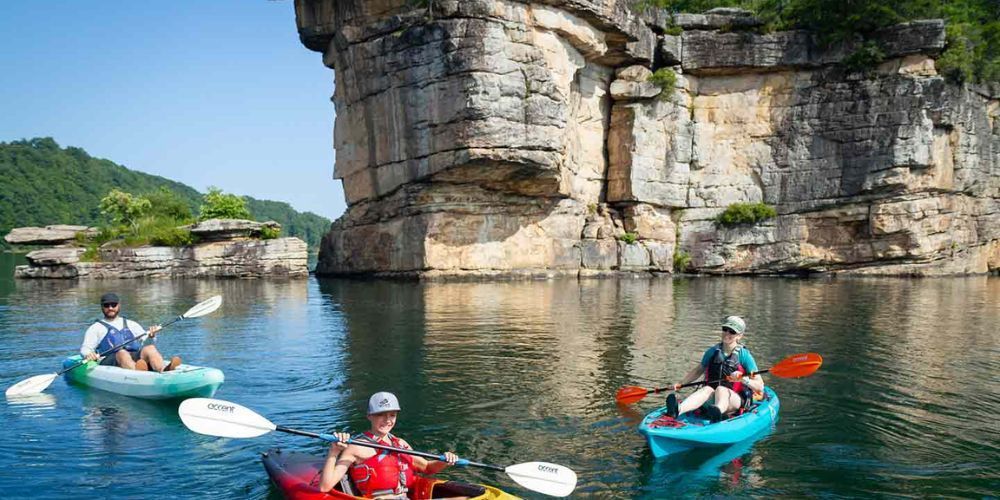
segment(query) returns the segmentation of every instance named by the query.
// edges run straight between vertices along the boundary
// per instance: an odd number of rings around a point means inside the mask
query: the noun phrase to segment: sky
[[[97,1],[71,0],[63,1],[1,1],[0,10],[0,142],[49,136],[63,146],[75,146],[131,169],[174,179],[205,193],[210,185],[226,192],[288,203],[294,208],[334,219],[346,210],[341,182],[333,179],[333,71],[322,65],[322,54],[308,50],[298,41],[292,0],[215,0]]]

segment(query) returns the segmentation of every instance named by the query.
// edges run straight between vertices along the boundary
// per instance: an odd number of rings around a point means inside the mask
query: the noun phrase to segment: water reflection
[[[502,465],[543,459],[572,467],[580,476],[577,497],[800,496],[804,490],[819,496],[982,496],[996,491],[1000,452],[993,425],[1000,403],[991,375],[1000,369],[995,325],[1000,324],[1000,278],[942,280],[731,278],[460,283],[405,283],[332,280],[187,280],[79,282],[0,282],[0,382],[5,386],[32,375],[57,371],[62,358],[78,349],[84,328],[98,315],[97,298],[110,288],[125,296],[126,315],[145,324],[167,320],[212,295],[223,294],[223,308],[209,316],[178,322],[162,334],[160,349],[185,356],[185,362],[221,368],[227,377],[217,396],[244,404],[281,425],[319,432],[367,427],[363,408],[369,393],[384,389],[397,391],[403,407],[397,431],[420,450],[454,450],[471,459]],[[100,496],[142,497],[145,490],[136,478],[162,485],[181,497],[263,498],[270,491],[257,454],[273,445],[322,455],[325,443],[277,433],[252,440],[226,440],[193,434],[182,427],[173,406],[121,397],[55,382],[38,402],[0,405],[0,418],[10,429],[1,435],[0,487],[8,496],[25,497],[34,492],[20,478],[28,474],[51,491],[83,491]],[[614,404],[614,392],[624,384],[661,387],[680,378],[718,336],[718,321],[729,314],[743,315],[749,322],[748,344],[762,367],[795,352],[823,353],[825,364],[814,376],[797,380],[764,376],[782,399],[781,421],[774,432],[747,449],[709,450],[662,462],[654,461],[636,427],[642,415],[663,404],[662,394],[621,409]],[[455,469],[448,477],[489,483],[531,497],[502,474],[476,469]],[[56,446],[75,450],[74,454],[52,454]]]
[[[764,475],[765,459],[764,453],[754,451],[755,444],[769,436],[774,430],[769,428],[742,442],[723,448],[716,447],[695,449],[660,459],[653,458],[651,451],[644,454],[642,462],[648,473],[645,478],[644,493],[640,496],[646,498],[661,498],[665,495],[670,496],[682,496],[710,492],[725,494],[734,494],[765,487]]]

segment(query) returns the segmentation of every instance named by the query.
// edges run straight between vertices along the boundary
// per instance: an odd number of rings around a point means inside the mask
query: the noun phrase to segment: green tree
[[[247,208],[245,198],[232,194],[223,193],[218,187],[210,186],[207,193],[203,196],[203,203],[200,208],[199,220],[206,220],[215,218],[236,219],[253,219]]]
[[[151,202],[144,197],[140,197],[134,196],[130,193],[124,192],[117,189],[112,189],[105,197],[101,199],[100,205],[101,213],[110,216],[111,220],[113,224],[126,226],[134,231],[138,228],[138,223],[139,219],[148,213],[152,206]]]

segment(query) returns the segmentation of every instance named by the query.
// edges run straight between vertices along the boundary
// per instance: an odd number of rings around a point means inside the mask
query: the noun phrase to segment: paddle
[[[797,378],[809,376],[819,369],[822,363],[822,357],[816,353],[801,353],[787,357],[770,368],[749,373],[750,378],[755,375],[769,372],[774,375],[781,378]],[[649,394],[655,394],[668,390],[673,391],[675,386],[670,386],[652,389],[648,389],[636,386],[624,386],[616,392],[616,402],[623,404],[631,404],[639,401]],[[681,385],[680,388],[692,387],[707,384],[722,382],[724,379],[710,381],[701,381]]]
[[[55,373],[34,376],[17,383],[5,390],[5,397],[11,397],[36,394],[43,392],[58,376],[86,364],[90,360],[82,360],[81,362]],[[198,317],[214,312],[221,306],[222,297],[217,295],[196,305],[183,314],[161,325],[161,329],[183,319]],[[146,336],[147,332],[128,341],[114,346],[98,355],[103,357],[121,348]]]
[[[338,442],[337,437],[331,434],[321,434],[302,431],[275,425],[262,416],[243,406],[223,400],[204,398],[191,398],[183,401],[180,406],[178,412],[183,423],[192,431],[207,435],[232,438],[252,438],[276,431],[321,439],[330,442]],[[543,462],[529,462],[503,467],[459,459],[455,465],[480,467],[505,472],[513,480],[525,488],[548,495],[558,497],[568,496],[575,488],[577,480],[575,472],[561,465]],[[369,442],[350,439],[346,443],[423,457],[428,459],[446,461],[445,456],[436,454],[404,449]]]

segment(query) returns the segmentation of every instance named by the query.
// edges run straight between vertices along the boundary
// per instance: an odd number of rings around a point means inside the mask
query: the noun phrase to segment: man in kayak
[[[148,332],[139,324],[120,315],[121,302],[116,293],[105,293],[100,300],[104,319],[96,321],[86,332],[80,350],[82,356],[90,361],[100,359],[98,353],[102,353],[147,333],[150,339],[155,339],[156,334],[160,329],[159,325],[151,326]],[[180,357],[174,356],[167,365],[154,344],[144,345],[144,339],[131,342],[112,353],[107,354],[101,362],[102,365],[117,366],[128,369],[149,370],[160,372],[173,370],[182,363]]]
[[[368,498],[405,499],[408,488],[414,484],[414,471],[426,474],[434,474],[454,464],[458,458],[454,453],[446,452],[447,461],[429,461],[421,457],[346,443],[352,436],[347,433],[334,433],[339,441],[331,445],[321,474],[320,491],[329,492],[347,473],[357,491],[355,493]],[[355,437],[355,441],[365,441],[405,449],[412,449],[405,440],[389,434],[395,425],[400,408],[396,396],[388,392],[377,392],[369,398],[367,418],[371,423],[370,430]]]
[[[667,414],[675,418],[679,415],[699,408],[710,399],[714,397],[714,403],[706,408],[709,419],[713,422],[718,422],[725,416],[732,414],[750,406],[754,394],[763,391],[764,383],[760,374],[746,375],[759,370],[750,350],[740,343],[746,331],[746,322],[740,316],[729,316],[722,323],[721,342],[709,348],[704,354],[701,361],[690,370],[680,382],[674,385],[674,391],[679,390],[682,385],[695,381],[702,375],[706,381],[712,382],[700,388],[681,402],[678,407],[676,394],[670,394],[667,398]]]

